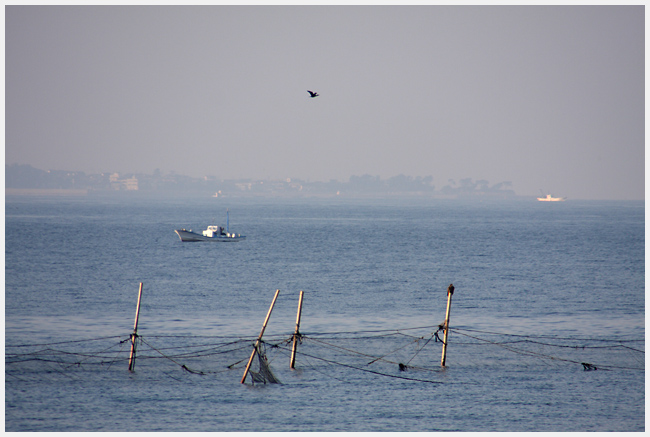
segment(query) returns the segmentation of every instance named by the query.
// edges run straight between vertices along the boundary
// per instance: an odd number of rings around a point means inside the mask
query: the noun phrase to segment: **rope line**
[[[176,364],[183,369],[191,373],[200,374],[202,375],[206,373],[203,372],[197,371],[194,371],[190,369],[183,364],[179,363],[170,357],[165,355],[163,353],[152,346],[150,344],[140,337],[140,341],[148,346],[153,350],[157,352],[165,358],[171,361]]]
[[[124,338],[124,335],[117,336],[111,336],[94,338],[88,339],[74,340],[57,342],[47,343],[33,344],[11,345],[5,345],[5,348],[19,348],[28,347],[43,346],[47,346],[63,344],[67,344],[85,342],[103,340],[114,338]]]
[[[562,358],[536,352],[524,350],[506,346],[507,343],[502,343],[484,339],[461,332],[456,331],[457,334],[461,335],[491,344],[505,349],[518,354],[560,361],[568,362],[582,365],[587,364],[595,369],[596,366],[579,361]],[[596,367],[603,369],[612,369],[645,370],[644,368],[621,366],[599,365]],[[560,347],[557,345],[550,345],[553,346]],[[584,370],[588,370],[587,366]]]
[[[413,357],[407,361],[406,365],[410,364],[410,363],[426,346],[431,340],[431,339],[435,337],[433,336],[428,339],[427,340],[423,346],[413,355]]]
[[[382,376],[419,382],[424,382],[436,384],[442,384],[442,382],[438,381],[427,380],[407,377],[397,375],[393,375],[385,373],[359,367],[348,364],[338,362],[320,357],[315,356],[304,352],[297,351],[298,354],[307,356],[311,358],[326,362],[332,364],[334,364],[353,369]],[[275,346],[280,348],[280,346]]]
[[[539,335],[537,336],[517,334],[514,334],[499,332],[478,330],[466,328],[453,328],[449,327],[450,331],[462,331],[475,332],[498,335],[507,336],[517,337],[534,338],[545,338],[559,340],[587,341],[592,341],[615,342],[619,343],[626,342],[645,342],[645,340],[639,339],[622,339],[618,340],[614,339],[602,339],[571,337],[563,337]]]

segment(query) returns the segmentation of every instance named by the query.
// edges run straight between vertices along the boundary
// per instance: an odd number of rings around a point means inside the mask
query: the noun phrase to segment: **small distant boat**
[[[551,194],[547,194],[546,197],[538,197],[537,200],[540,201],[547,201],[551,202],[560,201],[564,201],[567,199],[564,197],[552,197],[552,195]]]
[[[246,237],[239,234],[229,233],[229,214],[227,210],[227,222],[225,232],[223,226],[213,225],[208,226],[206,230],[202,231],[202,235],[191,230],[181,229],[175,230],[182,242],[196,242],[200,241],[223,242],[236,242],[244,240]]]

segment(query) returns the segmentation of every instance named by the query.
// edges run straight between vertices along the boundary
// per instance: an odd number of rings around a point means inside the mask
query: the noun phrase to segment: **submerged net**
[[[251,375],[253,382],[264,383],[280,383],[271,370],[268,358],[265,352],[265,348],[261,345],[256,345],[257,367],[257,372],[250,368],[249,372]]]

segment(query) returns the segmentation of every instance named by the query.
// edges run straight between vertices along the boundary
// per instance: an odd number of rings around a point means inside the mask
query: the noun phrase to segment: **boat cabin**
[[[203,236],[210,237],[210,238],[218,236],[223,236],[224,234],[223,229],[221,226],[213,225],[212,226],[208,226],[206,230],[203,231]]]

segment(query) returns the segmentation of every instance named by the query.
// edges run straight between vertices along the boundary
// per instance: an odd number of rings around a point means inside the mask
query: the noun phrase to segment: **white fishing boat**
[[[546,201],[553,202],[560,201],[564,201],[567,199],[564,197],[552,197],[552,195],[551,194],[547,194],[546,197],[538,197],[537,200],[540,201]]]
[[[229,230],[229,214],[227,210],[227,222],[225,230],[222,226],[216,225],[210,225],[201,234],[194,232],[191,230],[181,229],[175,230],[182,242],[196,242],[200,241],[223,242],[236,242],[244,240],[246,237],[240,234],[230,233]]]

